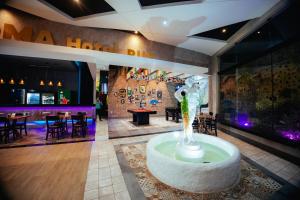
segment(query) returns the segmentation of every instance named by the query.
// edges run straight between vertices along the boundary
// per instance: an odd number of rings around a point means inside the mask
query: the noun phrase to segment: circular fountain
[[[205,82],[202,77],[193,76],[185,81],[186,85],[182,87],[175,93],[175,97],[181,102],[181,109],[184,131],[171,133],[162,134],[151,139],[147,145],[147,166],[150,172],[158,179],[162,182],[178,189],[196,193],[208,193],[221,191],[232,187],[239,182],[240,176],[240,154],[238,149],[230,143],[220,138],[202,134],[194,134],[192,130],[192,123],[195,116],[197,103],[201,95],[202,87]]]
[[[184,158],[176,156],[176,147],[177,145],[179,132],[162,134],[151,139],[147,145],[147,165],[149,170],[152,174],[154,176],[162,182],[175,188],[191,192],[200,193],[216,192],[230,188],[239,182],[240,172],[240,154],[238,149],[230,143],[222,139],[212,136],[201,134],[195,135],[195,140],[198,141],[201,146],[204,153],[202,157],[198,159],[193,159],[189,160],[190,156],[184,159]]]

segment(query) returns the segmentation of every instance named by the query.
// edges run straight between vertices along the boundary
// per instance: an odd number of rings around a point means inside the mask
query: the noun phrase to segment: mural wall
[[[220,117],[222,122],[248,131],[270,139],[285,143],[290,145],[299,147],[300,139],[300,41],[294,41],[253,60],[225,71],[220,74]]]
[[[147,80],[143,77],[137,78],[131,77],[131,73],[133,68],[127,67],[114,66],[110,66],[108,74],[108,118],[117,118],[132,117],[132,114],[127,112],[128,109],[137,109],[141,107],[148,109],[157,111],[157,116],[165,115],[165,107],[177,107],[177,101],[174,96],[174,94],[176,87],[180,83],[174,80],[170,82],[164,80],[160,78],[153,80]],[[142,72],[139,74],[143,74]]]

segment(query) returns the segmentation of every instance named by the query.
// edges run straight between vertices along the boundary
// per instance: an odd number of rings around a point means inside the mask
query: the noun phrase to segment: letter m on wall
[[[4,24],[3,39],[10,39],[14,38],[16,40],[28,41],[29,43],[32,39],[32,28],[30,27],[24,27],[19,33],[13,25],[9,24]]]

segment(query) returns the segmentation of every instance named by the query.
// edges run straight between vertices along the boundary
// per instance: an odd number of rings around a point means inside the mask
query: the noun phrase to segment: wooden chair
[[[210,117],[206,118],[205,121],[205,125],[206,133],[210,134],[211,133],[214,131],[215,136],[217,136],[217,114],[214,119],[211,114]]]
[[[84,116],[84,120],[86,128],[87,130],[88,128],[87,118],[88,119],[86,116],[88,114],[85,112],[77,112],[77,115],[83,115]]]
[[[64,131],[65,134],[68,133],[68,129],[67,120],[68,120],[66,116],[65,118],[66,112],[57,112],[57,115],[61,117],[59,117],[60,119],[61,124],[64,126],[63,132]]]
[[[87,128],[85,120],[85,116],[83,115],[73,115],[71,116],[72,124],[72,137],[73,139],[74,135],[79,133],[83,136],[81,137],[85,137],[87,133]]]
[[[23,129],[25,131],[25,135],[27,135],[27,119],[26,117],[21,120],[23,121],[16,122],[15,127],[15,128],[19,130],[21,136],[22,134]],[[22,116],[25,114],[21,113],[16,113],[16,116]]]
[[[46,116],[46,123],[47,127],[46,140],[48,140],[48,136],[50,132],[51,133],[52,138],[56,135],[57,139],[59,139],[59,135],[63,133],[64,129],[64,127],[60,121],[60,120],[59,116]]]
[[[11,132],[10,123],[8,118],[4,117],[0,117],[0,141],[2,141],[4,137],[5,140],[3,141],[6,143],[8,143],[9,139],[9,135]]]
[[[199,125],[199,120],[196,116],[192,124],[193,131],[195,129],[198,133],[199,131],[199,127],[200,123]]]

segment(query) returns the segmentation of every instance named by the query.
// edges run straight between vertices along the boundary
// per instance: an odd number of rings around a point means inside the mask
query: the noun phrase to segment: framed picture
[[[134,103],[134,98],[135,100],[134,96],[129,96],[128,99],[128,103]]]
[[[131,87],[127,87],[127,96],[129,97],[133,95],[133,91],[132,91]]]
[[[146,92],[146,86],[144,85],[140,85],[139,88],[139,90],[141,94],[145,94]]]
[[[119,90],[119,95],[121,98],[125,98],[126,96],[126,89],[122,88],[120,89]]]
[[[162,99],[162,92],[163,91],[159,90],[157,92],[157,99]]]

